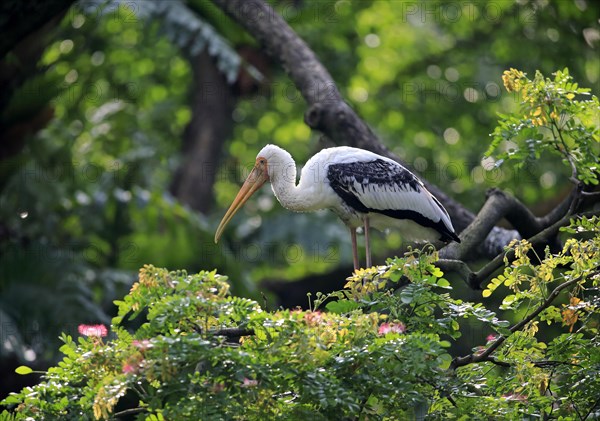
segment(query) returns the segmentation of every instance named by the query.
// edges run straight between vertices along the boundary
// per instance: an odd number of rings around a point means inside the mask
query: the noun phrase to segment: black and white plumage
[[[405,238],[410,240],[435,242],[460,241],[454,230],[448,214],[439,201],[429,192],[418,178],[403,166],[388,158],[360,149],[348,147],[339,147],[324,149],[312,157],[303,168],[300,179],[296,186],[296,164],[288,152],[274,145],[267,145],[258,154],[255,166],[218,227],[215,237],[217,242],[225,226],[247,199],[266,182],[270,181],[276,197],[285,208],[295,211],[310,211],[328,208],[335,212],[351,230],[354,266],[358,269],[358,256],[356,242],[356,228],[364,226],[367,266],[371,265],[368,233],[371,226],[380,230],[393,227],[399,228]]]

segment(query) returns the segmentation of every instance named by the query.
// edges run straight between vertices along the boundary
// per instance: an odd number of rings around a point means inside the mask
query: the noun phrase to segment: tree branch
[[[183,203],[206,215],[212,206],[214,199],[213,189],[217,175],[217,166],[225,140],[231,135],[233,120],[231,116],[236,102],[233,87],[227,83],[225,77],[214,62],[207,50],[196,57],[190,57],[195,89],[195,93],[192,102],[192,117],[184,132],[182,150],[182,161],[173,178],[170,188],[171,193]]]
[[[462,278],[466,282],[468,286],[472,288],[473,286],[470,281],[473,275],[472,271],[466,263],[461,260],[449,259],[439,259],[434,265],[440,268],[444,273],[451,272],[459,274]]]
[[[488,191],[487,200],[475,219],[461,234],[461,243],[451,243],[440,251],[440,256],[446,259],[455,259],[462,260],[467,259],[475,253],[478,247],[494,227],[502,218],[506,218],[517,231],[521,238],[528,238],[534,236],[573,211],[573,204],[577,202],[580,195],[580,187],[575,187],[568,196],[561,203],[545,216],[537,217],[518,199],[498,189],[492,189]],[[519,238],[518,235],[512,238]]]
[[[545,245],[554,241],[560,227],[568,223],[571,216],[589,216],[590,212],[579,215],[572,215],[582,202],[582,184],[577,184],[563,201],[545,216],[537,217],[520,201],[498,189],[491,189],[488,193],[486,202],[475,219],[461,234],[461,243],[451,243],[440,250],[440,258],[449,270],[459,273],[472,289],[479,289],[482,282],[488,279],[503,263],[505,256],[512,260],[512,250],[507,253],[502,249],[493,260],[476,273],[471,271],[467,265],[455,263],[467,259],[475,253],[485,238],[490,236],[495,224],[504,217],[517,229],[522,238],[531,237],[527,240],[536,247]],[[516,240],[521,237],[515,235]],[[448,262],[453,262],[448,266]],[[596,213],[592,212],[592,216]]]
[[[308,126],[322,132],[338,145],[347,145],[362,148],[388,157],[406,165],[383,145],[369,127],[343,99],[332,77],[307,45],[272,8],[262,0],[213,0],[214,3],[243,27],[264,46],[268,55],[284,68],[307,102],[308,108],[305,114],[305,121]],[[426,186],[444,205],[448,211],[458,232],[462,231],[475,219],[475,215],[459,203],[449,197],[434,185],[424,180]],[[492,257],[499,253],[508,242],[515,237],[515,231],[494,227],[480,248],[487,256]]]
[[[509,329],[511,333],[521,330],[525,326],[534,319],[557,298],[561,291],[574,285],[582,280],[583,276],[579,276],[579,277],[563,283],[556,287],[548,297],[535,310],[522,320],[514,325]],[[491,361],[491,354],[495,352],[503,343],[508,338],[501,335],[480,354],[470,354],[466,356],[454,358],[450,366],[449,370],[454,370],[459,367],[478,362]]]
[[[527,240],[534,246],[546,243],[552,238],[556,236],[560,228],[568,224],[572,218],[579,217],[585,217],[590,218],[594,216],[600,215],[600,210],[596,210],[574,215],[567,215],[549,227]],[[481,284],[486,280],[497,270],[504,265],[504,260],[505,256],[508,260],[512,260],[514,256],[514,250],[510,250],[500,254],[478,271],[473,273],[471,276],[470,283],[476,288],[480,288]]]
[[[137,414],[147,412],[147,408],[139,407],[135,407],[137,408],[132,408],[121,411],[114,414],[113,415],[113,419],[117,419],[120,417],[128,416]]]
[[[224,336],[230,338],[238,338],[244,336],[253,336],[255,333],[253,329],[235,328],[222,328],[222,329],[207,331],[206,333],[217,336]]]

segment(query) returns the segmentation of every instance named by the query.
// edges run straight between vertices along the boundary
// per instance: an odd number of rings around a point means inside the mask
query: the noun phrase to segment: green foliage
[[[26,366],[20,366],[16,368],[15,371],[17,374],[24,375],[32,373],[33,370],[30,368]]]
[[[110,18],[122,20],[127,23],[136,23],[142,19],[146,25],[152,22],[158,22],[162,33],[176,46],[183,50],[187,50],[192,58],[206,50],[216,60],[217,66],[231,84],[235,81],[240,67],[241,58],[223,37],[207,22],[192,12],[184,2],[177,0],[172,0],[168,2],[133,2],[122,0],[112,0],[100,4],[93,0],[80,1],[79,6],[85,14],[110,17]]]
[[[119,309],[106,340],[98,332],[74,341],[69,335],[62,335],[64,359],[44,375],[45,382],[8,397],[2,404],[14,407],[16,419],[106,419],[132,409],[139,420],[162,419],[344,419],[351,418],[396,419],[428,414],[431,419],[491,418],[500,416],[509,419],[543,415],[575,420],[576,413],[593,413],[600,384],[598,329],[600,314],[598,303],[600,220],[576,220],[568,229],[589,234],[590,240],[567,242],[570,253],[548,254],[538,266],[527,258],[530,247],[525,241],[513,245],[518,260],[508,263],[503,276],[517,292],[517,299],[504,305],[506,314],[519,315],[526,299],[529,313],[548,297],[546,285],[573,281],[563,308],[548,306],[538,318],[565,331],[546,341],[536,319],[517,331],[482,304],[452,298],[442,272],[435,265],[438,253],[428,247],[387,261],[387,265],[355,271],[343,290],[326,295],[319,294],[311,311],[283,310],[268,313],[254,301],[229,295],[228,279],[213,271],[190,275],[183,271],[173,272],[147,265],[139,271],[139,280],[123,300],[114,302]],[[494,356],[495,364],[487,360],[453,368],[452,344],[475,319],[490,335],[486,344],[473,348],[475,357],[502,340]],[[24,375],[30,370],[22,366],[18,371]],[[323,304],[330,312],[318,311]],[[569,269],[556,269],[558,264]]]
[[[554,73],[554,79],[545,78],[538,70],[533,80],[528,79],[524,72],[514,69],[505,71],[503,77],[504,85],[508,91],[520,95],[522,99],[517,115],[502,115],[498,126],[492,135],[493,140],[485,155],[492,155],[499,147],[503,151],[497,155],[496,165],[499,166],[507,159],[515,161],[518,168],[539,159],[543,151],[550,151],[558,154],[571,167],[572,177],[580,180],[585,184],[598,184],[598,175],[600,171],[600,104],[597,97],[592,95],[590,99],[580,100],[575,98],[590,95],[590,89],[580,88],[566,69]]]
[[[487,378],[484,390],[495,389],[523,413],[531,415],[542,414],[560,419],[581,419],[598,415],[598,391],[600,387],[600,372],[598,347],[600,319],[599,293],[600,277],[600,220],[595,217],[574,220],[564,231],[572,233],[587,233],[586,238],[569,238],[560,252],[553,254],[547,250],[543,259],[536,255],[530,243],[526,241],[515,241],[509,247],[515,252],[515,260],[507,263],[503,274],[492,280],[482,295],[487,296],[498,292],[501,285],[508,287],[510,293],[504,296],[502,308],[518,315],[526,315],[539,307],[543,309],[537,318],[531,320],[507,338],[495,354],[496,361],[500,361],[508,367],[491,369],[488,364],[470,365],[459,369],[460,376],[470,381]],[[506,413],[504,409],[486,400],[490,407],[479,406],[483,414]],[[550,337],[539,322],[555,326]],[[547,301],[556,297],[562,288],[569,292],[552,302]],[[489,371],[496,371],[499,378],[494,380]],[[558,332],[556,326],[563,326]]]
[[[438,256],[432,248],[428,247],[423,250],[415,250],[407,253],[403,258],[387,259],[387,265],[358,270],[349,278],[344,290],[325,295],[318,293],[314,305],[317,310],[324,302],[328,301],[325,306],[327,310],[338,313],[349,314],[358,309],[367,312],[373,311],[384,314],[395,323],[401,323],[409,331],[418,331],[446,335],[455,339],[461,336],[459,328],[461,319],[479,320],[493,330],[500,331],[508,325],[507,321],[499,320],[494,313],[486,309],[482,305],[451,298],[449,293],[440,293],[440,290],[451,290],[449,282],[443,278],[443,272],[435,266]],[[410,284],[405,285],[408,279]]]
[[[70,332],[81,322],[110,323],[113,300],[124,295],[133,281],[137,269],[146,261],[179,267],[209,267],[226,264],[235,274],[235,261],[226,256],[205,253],[205,245],[213,242],[206,219],[184,207],[165,193],[177,166],[178,140],[190,118],[190,111],[186,103],[191,78],[189,64],[175,46],[198,28],[199,22],[191,20],[192,13],[167,13],[167,4],[182,12],[180,2],[114,2],[83,2],[69,11],[59,29],[59,34],[42,55],[40,66],[45,72],[26,82],[13,96],[2,117],[11,123],[40,107],[51,107],[55,118],[34,137],[29,138],[22,153],[9,162],[4,161],[0,175],[0,217],[5,235],[0,236],[0,320],[10,334],[10,346],[0,346],[0,355],[15,354],[23,363],[56,359],[57,337],[62,330]],[[195,34],[194,42],[206,44],[224,64],[232,53],[213,30]],[[147,11],[137,16],[130,7]],[[181,37],[171,43],[164,35],[173,40],[175,32]],[[238,292],[248,291],[239,284]]]
[[[309,414],[323,420],[363,414],[379,415],[408,414],[438,394],[436,385],[421,381],[439,377],[442,384],[448,380],[443,370],[449,363],[448,346],[433,330],[382,333],[379,323],[387,317],[375,312],[365,313],[357,311],[344,315],[314,311],[290,311],[264,312],[255,301],[229,296],[226,278],[211,271],[193,275],[145,266],[140,272],[139,279],[125,299],[117,302],[119,310],[111,328],[111,339],[106,341],[100,336],[81,337],[76,343],[70,336],[62,335],[64,360],[45,374],[46,382],[9,397],[3,403],[7,405],[19,404],[17,413],[20,418],[34,415],[39,419],[78,419],[82,413],[88,419],[103,419],[115,414],[120,398],[127,397],[141,409],[140,420],[152,415],[172,419],[298,419]],[[226,340],[227,330],[232,328],[246,330],[239,344]],[[124,322],[142,317],[140,326],[132,335],[123,328]]]

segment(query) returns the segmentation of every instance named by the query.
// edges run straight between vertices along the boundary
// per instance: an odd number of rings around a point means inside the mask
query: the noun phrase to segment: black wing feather
[[[415,222],[422,226],[434,229],[439,233],[442,241],[460,241],[457,235],[447,227],[441,219],[436,222],[416,211],[405,209],[373,209],[364,205],[361,201],[356,190],[357,182],[364,193],[369,185],[378,185],[388,189],[397,189],[398,191],[410,189],[418,193],[425,189],[422,183],[409,171],[397,164],[378,159],[372,161],[335,164],[331,164],[328,168],[328,179],[332,188],[348,206],[362,213],[379,213],[395,219],[407,219]],[[446,212],[437,199],[432,196],[435,204],[439,206],[441,211]]]

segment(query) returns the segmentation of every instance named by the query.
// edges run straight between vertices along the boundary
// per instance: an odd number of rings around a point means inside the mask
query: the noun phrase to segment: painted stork
[[[351,234],[354,269],[359,268],[356,235],[357,227],[364,227],[367,268],[371,266],[369,228],[373,227],[382,230],[389,227],[399,228],[405,238],[417,241],[461,241],[455,232],[448,214],[440,202],[431,194],[414,174],[393,160],[365,150],[349,147],[335,147],[322,150],[311,158],[302,169],[300,180],[296,186],[296,164],[288,152],[275,145],[267,145],[258,153],[254,167],[218,226],[215,237],[217,243],[226,225],[247,200],[266,182],[270,181],[274,194],[282,206],[290,210],[300,212],[330,209],[338,215],[350,230]]]

